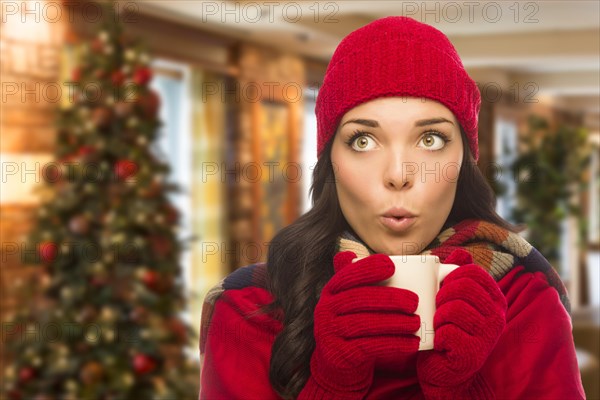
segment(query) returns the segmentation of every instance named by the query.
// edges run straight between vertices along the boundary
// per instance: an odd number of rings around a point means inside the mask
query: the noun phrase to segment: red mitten
[[[462,265],[445,278],[436,297],[436,312],[434,316],[434,328],[435,334],[433,350],[420,352],[417,359],[417,371],[422,390],[427,399],[482,399],[493,398],[493,394],[478,373],[500,337],[506,324],[506,300],[495,280],[481,267],[472,263],[472,258],[466,251],[459,249],[447,257],[444,263]]]
[[[419,339],[414,333],[420,328],[420,317],[414,313],[418,304],[418,296],[411,291],[377,284],[391,277],[396,269],[389,256],[382,254],[375,254],[351,263],[357,254],[349,251],[337,253],[334,259],[334,275],[324,287],[314,312],[314,333],[316,346],[311,358],[311,376],[298,398],[303,399],[363,399],[372,383],[374,366],[377,361],[388,362],[409,352],[418,352]]]

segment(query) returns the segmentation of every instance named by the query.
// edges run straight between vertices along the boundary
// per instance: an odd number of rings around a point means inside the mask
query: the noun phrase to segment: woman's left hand
[[[445,278],[436,297],[436,311],[434,317],[434,350],[419,352],[417,362],[417,373],[425,397],[429,399],[470,398],[494,398],[492,393],[478,373],[500,337],[506,324],[506,299],[494,279],[480,266],[473,264],[470,254],[460,249],[455,251],[443,261],[447,264],[461,265]]]

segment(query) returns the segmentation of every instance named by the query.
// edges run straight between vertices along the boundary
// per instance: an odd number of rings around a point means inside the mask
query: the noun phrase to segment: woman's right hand
[[[314,312],[314,333],[316,346],[311,359],[311,376],[322,389],[332,393],[360,394],[359,398],[364,395],[371,385],[375,363],[379,361],[388,363],[409,353],[417,352],[419,345],[419,337],[414,334],[420,328],[420,318],[415,313],[418,303],[418,296],[412,291],[377,284],[393,276],[395,269],[394,264],[386,254],[375,254],[352,263],[357,254],[350,251],[337,253],[333,261],[335,274],[324,287]]]

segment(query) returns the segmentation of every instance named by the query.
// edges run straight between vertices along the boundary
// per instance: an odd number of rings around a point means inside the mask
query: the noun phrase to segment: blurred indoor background
[[[153,1],[116,2],[113,22],[122,24],[125,33],[145,44],[152,78],[148,84],[160,104],[157,117],[162,122],[153,152],[171,168],[168,180],[181,187],[182,191],[168,195],[179,215],[178,239],[192,241],[180,255],[181,275],[187,303],[180,316],[198,335],[203,296],[227,274],[239,267],[264,260],[272,236],[311,207],[308,191],[316,158],[315,100],[328,62],[338,42],[351,31],[375,19],[392,15],[407,15],[436,27],[448,36],[457,49],[469,74],[479,84],[483,101],[479,118],[480,166],[498,194],[498,213],[510,221],[527,223],[529,229],[522,234],[546,255],[567,285],[573,308],[573,332],[587,398],[600,398],[600,211],[599,207],[600,87],[600,2],[594,1],[433,2],[359,1]],[[40,183],[35,169],[57,159],[57,110],[74,106],[66,91],[73,70],[78,68],[81,45],[96,43],[100,23],[106,19],[90,1],[2,1],[1,50],[1,127],[2,187],[0,200],[2,248],[2,298],[3,348],[5,324],[14,320],[15,310],[26,301],[22,292],[35,293],[41,275],[39,266],[26,260],[11,244],[24,242],[28,234],[38,228],[34,216],[45,200],[33,189]],[[198,339],[192,335],[181,345],[191,364],[198,365]],[[58,99],[49,94],[55,84],[64,89]],[[11,354],[2,354],[4,368],[14,362]],[[27,372],[10,370],[3,379]],[[113,192],[99,191],[96,196],[116,196]],[[90,366],[90,377],[98,372]]]

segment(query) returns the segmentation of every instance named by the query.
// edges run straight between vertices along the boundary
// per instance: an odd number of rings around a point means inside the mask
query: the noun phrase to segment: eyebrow
[[[414,125],[416,127],[420,127],[442,123],[449,123],[454,125],[452,121],[442,117],[436,117],[438,118],[433,118],[420,120],[416,121]],[[343,126],[349,123],[355,123],[374,128],[378,128],[379,124],[376,120],[362,119],[352,119],[345,122],[342,126]]]

